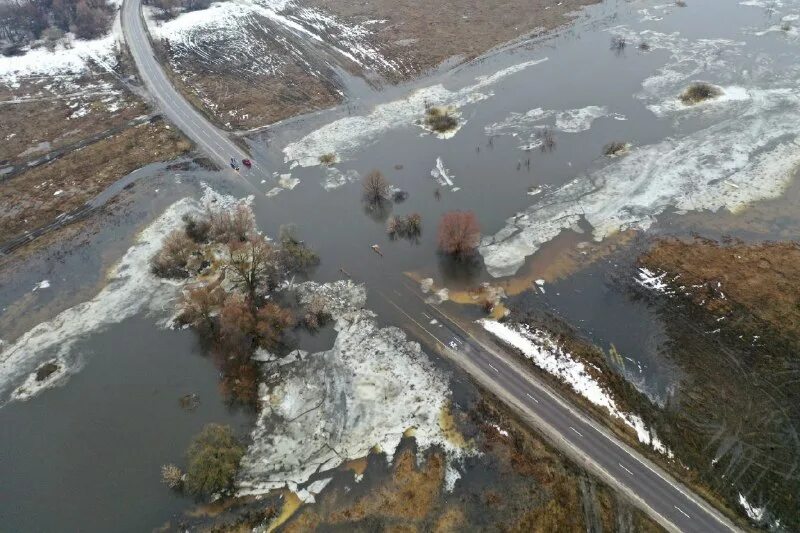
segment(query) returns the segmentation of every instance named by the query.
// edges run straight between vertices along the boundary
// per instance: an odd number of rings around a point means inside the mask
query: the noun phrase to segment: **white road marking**
[[[492,365],[488,363],[487,363],[489,367],[493,369],[495,372],[499,373],[499,370]]]
[[[675,509],[676,509],[685,516],[690,519],[692,518],[685,512],[677,506],[674,505]]]
[[[623,465],[620,463],[618,463],[619,466],[625,470],[628,474],[633,475],[634,475],[632,471],[631,471]]]
[[[535,398],[529,394],[527,392],[526,394],[528,397],[529,398],[535,402],[538,403],[540,402]]]
[[[568,427],[574,432],[581,437],[583,436],[582,434],[573,427],[571,426]]]

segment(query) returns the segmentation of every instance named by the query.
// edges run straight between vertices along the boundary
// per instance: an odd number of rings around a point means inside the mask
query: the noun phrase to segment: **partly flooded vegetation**
[[[82,204],[114,183],[142,188],[124,208],[141,215],[94,240],[75,227],[74,256],[62,252],[4,274],[0,300],[0,419],[18,430],[1,442],[3,454],[20,460],[1,469],[16,488],[0,510],[15,530],[54,528],[106,530],[114,522],[140,530],[160,526],[201,530],[406,528],[423,531],[505,527],[518,530],[657,529],[616,494],[551,448],[443,359],[433,335],[448,331],[430,310],[433,305],[473,333],[497,340],[517,359],[710,500],[757,527],[798,529],[797,352],[800,336],[796,177],[799,163],[795,4],[746,2],[722,6],[640,3],[596,5],[561,32],[522,40],[478,60],[379,90],[347,73],[372,71],[398,82],[451,44],[423,55],[424,31],[401,47],[383,19],[362,19],[359,11],[392,12],[392,5],[348,6],[329,18],[326,2],[245,4],[233,1],[150,25],[184,90],[227,128],[250,127],[347,99],[347,105],[271,126],[243,137],[259,174],[247,187],[187,158],[162,168],[159,181],[126,176],[155,140],[164,141],[158,157],[173,157],[190,149],[165,123],[147,123],[0,183],[14,204],[3,227],[9,239]],[[91,510],[69,493],[85,479],[88,493],[104,496],[96,523],[86,524]],[[80,292],[63,281],[83,268],[81,242],[98,279]],[[43,485],[50,514],[37,518],[28,495]],[[110,465],[129,464],[123,491],[106,478]],[[349,70],[334,74],[326,58],[350,49]],[[342,37],[341,44],[315,40],[312,53],[297,44],[325,32]],[[97,166],[96,184],[72,180],[71,172]],[[235,67],[243,76],[227,86],[231,55],[246,49]],[[201,76],[197,58],[209,56],[209,72]],[[33,190],[19,192],[25,176],[36,178]],[[57,290],[80,294],[61,301],[51,297]],[[435,9],[429,19],[457,24]],[[284,63],[280,50],[292,50],[296,61]],[[402,48],[422,63],[405,64]],[[220,34],[230,42],[212,51]]]

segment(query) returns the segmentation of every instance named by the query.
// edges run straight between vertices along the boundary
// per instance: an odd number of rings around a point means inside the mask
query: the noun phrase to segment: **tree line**
[[[115,9],[105,0],[8,0],[0,3],[0,40],[5,41],[6,49],[14,49],[40,39],[45,39],[47,43],[52,45],[67,32],[73,32],[77,38],[90,39],[104,35],[109,29]]]

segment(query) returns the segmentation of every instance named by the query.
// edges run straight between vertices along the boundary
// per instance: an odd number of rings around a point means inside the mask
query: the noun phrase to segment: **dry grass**
[[[433,106],[426,108],[424,121],[425,125],[431,130],[438,133],[445,133],[454,130],[458,125],[458,120],[449,109]]]
[[[682,102],[687,105],[692,105],[711,99],[718,97],[723,93],[717,86],[704,82],[695,82],[688,87],[680,96]]]
[[[603,150],[603,154],[608,157],[619,155],[626,151],[627,147],[626,143],[619,141],[612,141],[604,146]]]
[[[659,240],[641,260],[648,267],[674,274],[680,274],[681,285],[688,287],[694,300],[707,302],[704,306],[721,315],[731,312],[735,306],[741,306],[755,318],[768,324],[779,331],[800,336],[800,246],[796,243],[768,243],[755,245],[741,244],[721,245],[715,242],[706,240],[684,241],[675,239]]]
[[[79,207],[117,180],[143,165],[154,161],[171,159],[190,150],[191,144],[162,122],[144,124],[125,130],[121,133],[71,153],[52,163],[31,169],[0,184],[0,203],[3,207],[0,217],[0,242],[4,242],[22,233],[52,222],[59,215]]]
[[[32,150],[40,144],[50,142],[49,149],[55,149],[66,146],[111,128],[121,126],[131,119],[147,113],[144,103],[126,94],[114,99],[121,101],[121,108],[113,112],[102,100],[108,98],[108,94],[79,97],[71,97],[64,95],[75,91],[59,90],[57,80],[46,80],[48,85],[43,86],[41,80],[37,83],[23,81],[19,88],[0,87],[0,102],[18,101],[18,103],[0,104],[0,121],[3,125],[3,131],[0,136],[0,160],[17,163],[45,152]],[[75,110],[69,105],[76,102],[91,111],[83,116],[72,116]],[[86,78],[85,83],[99,80]],[[30,150],[28,154],[22,155],[26,150]],[[8,138],[10,131],[15,134]]]
[[[326,9],[348,22],[381,19],[389,22],[371,27],[375,31],[374,42],[389,59],[400,59],[409,70],[387,74],[392,82],[408,78],[426,71],[451,58],[470,60],[495,47],[536,31],[552,29],[572,21],[565,15],[585,5],[597,3],[593,0],[570,0],[559,3],[543,0],[466,0],[458,2],[419,0],[376,0],[368,2],[342,2],[338,0],[310,0],[310,5]]]

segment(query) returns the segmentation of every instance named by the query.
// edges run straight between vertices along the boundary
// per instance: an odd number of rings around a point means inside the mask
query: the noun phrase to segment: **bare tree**
[[[239,203],[232,211],[228,210],[215,210],[210,212],[209,219],[211,224],[210,231],[210,236],[214,241],[225,244],[237,242],[246,242],[251,235],[255,234],[255,222],[253,213],[250,207]]]
[[[472,211],[451,211],[444,214],[440,222],[438,238],[441,251],[447,254],[457,257],[465,257],[473,254],[480,241],[480,231],[476,216]]]
[[[228,255],[225,267],[230,276],[233,283],[238,286],[249,296],[251,303],[255,306],[259,289],[263,287],[267,289],[273,288],[277,283],[277,265],[276,249],[261,236],[252,234],[245,242],[239,242],[233,241],[228,244]]]
[[[364,176],[362,183],[363,189],[364,200],[371,204],[379,204],[388,198],[390,190],[390,185],[388,181],[379,170],[373,170]]]
[[[213,315],[218,308],[222,305],[225,298],[225,291],[217,284],[207,284],[192,288],[184,292],[180,306],[180,319],[183,323],[190,324],[196,328],[204,328],[208,331],[214,331],[214,326]]]

